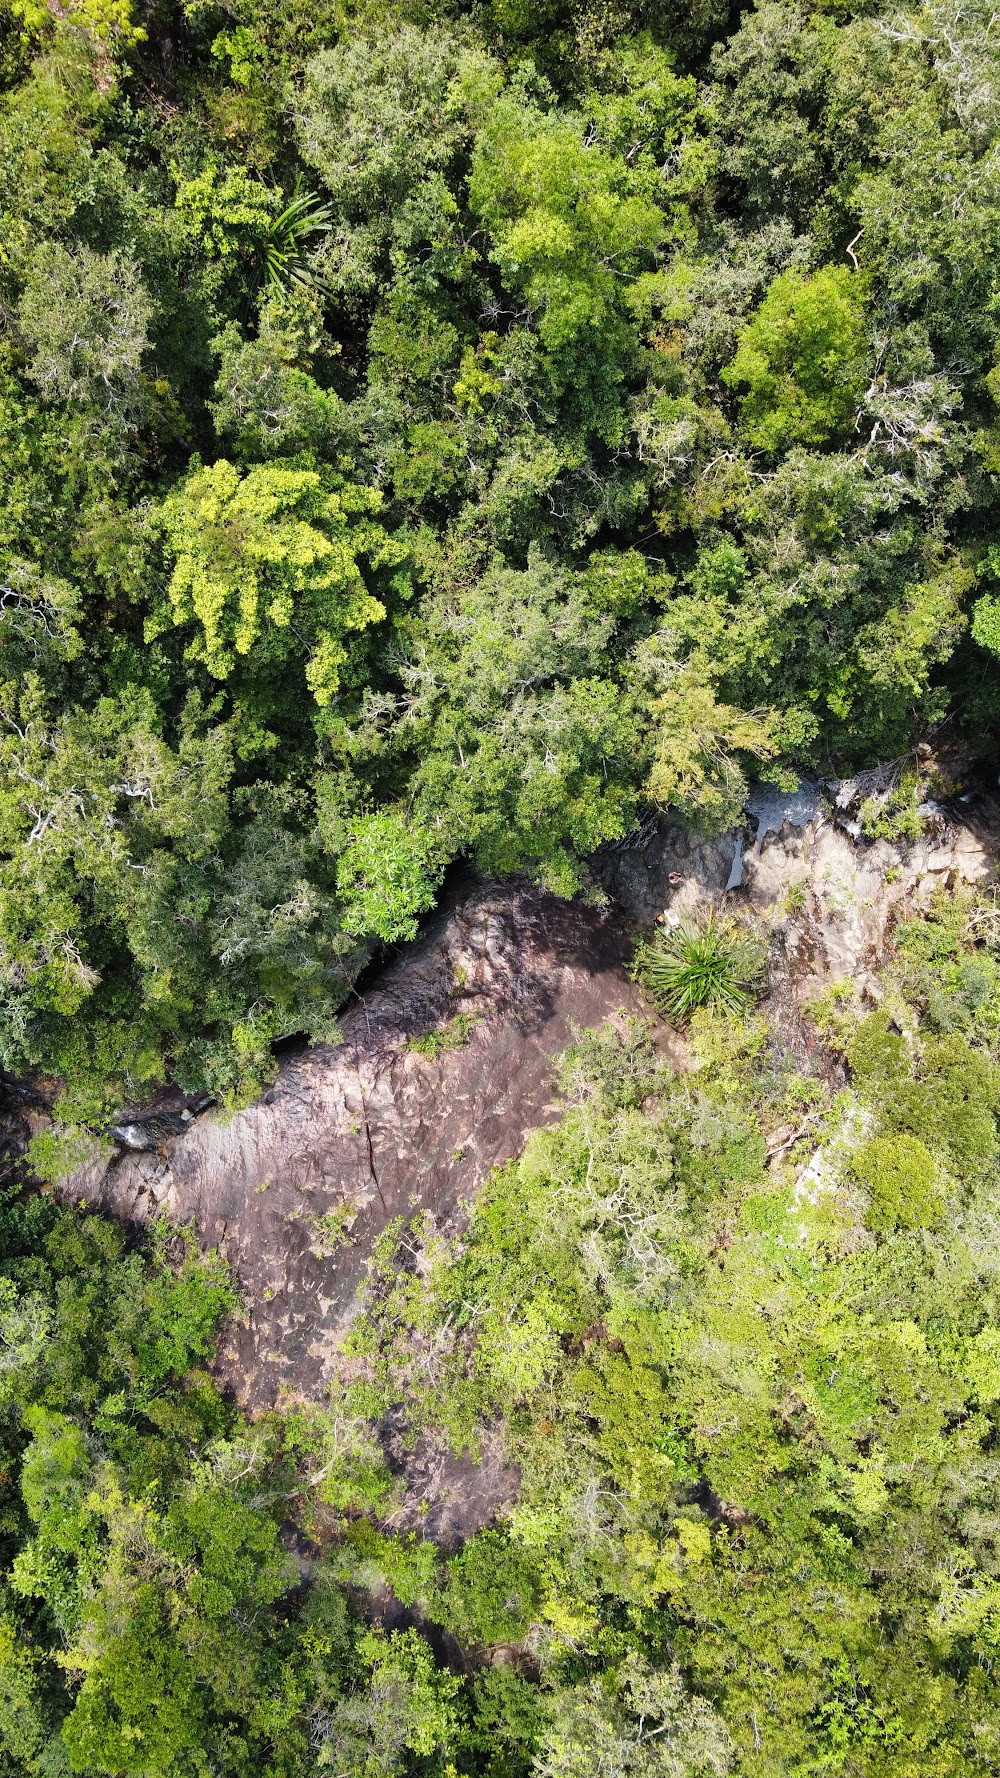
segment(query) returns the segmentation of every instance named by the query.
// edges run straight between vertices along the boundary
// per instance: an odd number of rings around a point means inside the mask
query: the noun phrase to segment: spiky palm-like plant
[[[299,175],[287,204],[271,223],[256,252],[254,286],[264,284],[286,291],[294,282],[307,287],[322,288],[322,280],[304,256],[304,244],[313,236],[329,232],[334,223],[332,207],[313,193],[303,190]]]
[[[763,974],[765,955],[763,947],[747,937],[736,935],[718,924],[711,913],[701,923],[682,926],[660,933],[652,943],[641,946],[633,964],[634,975],[645,987],[665,1016],[680,1023],[700,1007],[713,1006],[734,1013],[746,1009]]]

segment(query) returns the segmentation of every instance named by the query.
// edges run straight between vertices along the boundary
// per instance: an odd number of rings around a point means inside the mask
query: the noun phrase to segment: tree
[[[429,292],[440,275],[457,272],[466,254],[455,226],[457,208],[449,177],[469,139],[471,120],[502,84],[500,70],[481,50],[444,30],[428,32],[408,26],[371,36],[355,35],[311,61],[298,110],[298,139],[305,159],[321,175],[336,219],[323,261],[332,288],[350,303],[371,299],[386,281],[404,272]]]
[[[771,452],[797,444],[817,445],[844,431],[853,416],[864,385],[864,311],[861,281],[848,267],[827,266],[808,277],[796,271],[785,272],[773,282],[758,310],[743,330],[735,358],[723,373],[723,380],[732,387],[746,386],[749,392],[741,398],[741,419],[750,443]]]
[[[147,638],[152,639],[170,623],[197,626],[192,649],[216,679],[228,679],[239,657],[252,653],[271,671],[304,656],[304,681],[319,706],[327,705],[338,688],[340,670],[348,658],[348,637],[385,617],[385,606],[369,591],[357,559],[363,553],[374,568],[400,563],[406,553],[373,517],[382,506],[379,491],[314,471],[260,464],[243,475],[223,458],[207,468],[197,463],[160,509],[159,523],[174,564],[168,591],[169,605],[147,625]]]
[[[549,371],[557,390],[568,387],[608,391],[589,414],[590,422],[609,444],[617,441],[621,423],[609,393],[624,374],[635,331],[621,301],[622,286],[655,263],[656,254],[668,231],[665,217],[642,178],[630,178],[602,148],[588,139],[583,118],[541,110],[511,95],[497,101],[478,136],[469,184],[469,202],[493,236],[493,253],[507,287],[521,291],[535,316]]]
[[[434,839],[416,830],[401,811],[386,810],[356,818],[347,825],[346,844],[338,865],[338,888],[346,902],[345,929],[358,935],[374,934],[387,943],[416,937],[418,916],[433,905],[441,868]]]
[[[632,1774],[655,1778],[708,1778],[709,1774],[722,1776],[732,1768],[734,1748],[723,1722],[705,1701],[688,1697],[677,1669],[652,1670],[633,1654],[615,1677],[614,1688],[598,1680],[557,1693],[533,1768],[540,1778],[626,1778]]]
[[[93,407],[123,426],[137,418],[147,398],[141,375],[143,359],[149,347],[148,328],[155,312],[136,261],[98,254],[82,245],[74,254],[55,242],[43,243],[32,255],[18,312],[18,324],[32,352],[28,374],[48,401],[68,401],[82,408]]]

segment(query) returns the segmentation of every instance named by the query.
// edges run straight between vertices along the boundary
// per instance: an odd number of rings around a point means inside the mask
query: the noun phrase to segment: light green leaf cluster
[[[785,450],[794,445],[817,445],[842,432],[852,420],[864,386],[864,281],[846,266],[825,266],[808,278],[793,269],[781,274],[769,288],[762,303],[741,334],[737,355],[721,375],[728,385],[749,390],[741,399],[741,417],[750,443],[768,451]]]
[[[327,705],[337,690],[349,635],[385,618],[385,607],[368,589],[357,558],[364,555],[375,568],[402,559],[402,552],[373,516],[381,507],[379,491],[346,482],[331,488],[316,471],[260,464],[243,475],[224,458],[207,467],[196,466],[163,504],[158,519],[173,566],[168,589],[172,622],[197,625],[193,650],[216,679],[228,679],[239,656],[247,656],[259,645],[264,662],[279,664],[305,653],[304,680],[319,706]],[[148,641],[161,632],[163,617],[147,624]]]

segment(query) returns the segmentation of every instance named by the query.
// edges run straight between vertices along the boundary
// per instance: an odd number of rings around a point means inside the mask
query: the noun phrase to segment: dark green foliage
[[[467,1646],[518,1641],[525,1636],[534,1621],[538,1603],[536,1570],[524,1551],[499,1532],[485,1531],[478,1533],[450,1563],[448,1581],[440,1613],[442,1621]]]
[[[717,831],[738,820],[749,775],[901,758],[936,724],[992,758],[1000,719],[997,526],[1000,59],[988,1],[720,7],[715,0],[501,0],[337,8],[288,0],[130,10],[128,0],[19,1],[0,18],[0,1063],[62,1080],[57,1122],[36,1153],[53,1178],[72,1169],[111,1110],[171,1077],[234,1102],[258,1091],[284,1033],[332,1036],[345,993],[376,947],[412,937],[455,858],[576,893],[595,847],[625,836],[651,802]],[[515,1509],[445,1562],[426,1540],[389,1534],[391,1482],[360,1407],[247,1427],[200,1372],[232,1293],[220,1270],[169,1250],[131,1251],[112,1228],[14,1198],[3,1202],[0,1778],[76,1770],[162,1778],[273,1774],[722,1774],[734,1758],[748,1778],[962,1778],[997,1769],[995,1200],[1000,983],[995,911],[982,903],[905,928],[885,1010],[836,1030],[853,1079],[834,1192],[791,1177],[799,1123],[827,1101],[777,1063],[760,1022],[720,1019],[753,992],[754,970],[715,929],[651,952],[666,1010],[690,1018],[699,1065],[682,1084],[664,1077],[642,1033],[583,1039],[569,1065],[567,1115],[484,1189],[464,1241],[401,1270],[388,1237],[356,1341],[362,1401],[472,1444],[502,1437],[523,1478]],[[420,1629],[363,1630],[347,1601],[383,1573],[417,1613],[477,1647],[528,1635],[507,1666],[453,1674]],[[290,1599],[277,1527],[290,1502],[332,1546],[306,1602]],[[908,777],[862,812],[870,836],[915,837],[920,814]],[[419,1041],[427,1055],[470,1033],[456,1025]]]
[[[199,4],[139,23],[124,0],[76,0],[55,14],[24,0],[5,39],[0,111],[0,1050],[5,1065],[85,1081],[92,1101],[133,1098],[168,1074],[236,1100],[257,1088],[281,1033],[330,1034],[346,988],[375,945],[410,936],[458,854],[489,872],[525,871],[566,895],[586,882],[586,854],[627,832],[650,799],[707,828],[738,819],[748,771],[851,764],[904,751],[952,708],[987,749],[997,725],[994,601],[998,205],[991,163],[1000,110],[989,9],[821,10],[769,1],[731,21],[715,4],[448,5],[358,13],[257,0],[236,19]],[[869,830],[913,831],[910,805],[867,811]]]

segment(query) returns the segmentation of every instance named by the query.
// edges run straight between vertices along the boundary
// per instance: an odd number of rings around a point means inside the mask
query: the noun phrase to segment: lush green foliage
[[[635,972],[660,1009],[670,1019],[683,1021],[699,1008],[713,1005],[731,1013],[745,1009],[750,1003],[752,986],[761,979],[767,952],[744,933],[724,926],[710,914],[702,923],[664,930],[649,944],[641,945],[635,960]]]
[[[221,1319],[238,1304],[225,1268],[159,1233],[149,1251],[129,1251],[116,1225],[8,1193],[0,1206],[5,1274],[0,1280],[0,1540],[0,1769],[5,1775],[83,1772],[170,1778],[206,1773],[295,1775],[326,1770],[388,1774],[424,1760],[459,1737],[458,1680],[437,1667],[427,1643],[411,1630],[385,1636],[352,1616],[334,1569],[301,1597],[298,1567],[278,1532],[289,1511],[307,1517],[323,1497],[359,1512],[385,1499],[390,1481],[371,1439],[334,1414],[244,1421],[199,1365],[212,1354]]]
[[[224,1267],[161,1229],[146,1249],[130,1248],[117,1226],[7,1189],[0,1214],[0,1773],[15,1778],[74,1772],[143,1778],[243,1777],[448,1778],[726,1778],[991,1775],[1000,1757],[1000,1562],[995,1495],[1000,1396],[997,1254],[1000,1248],[1000,918],[994,900],[965,896],[904,927],[877,1012],[836,991],[815,1009],[828,1045],[848,1063],[851,1085],[836,1091],[821,1042],[818,1074],[801,1075],[758,1016],[702,1007],[690,1019],[688,1067],[665,1066],[645,1026],[623,1021],[581,1037],[565,1059],[563,1115],[482,1189],[462,1235],[444,1240],[425,1217],[386,1230],[339,1383],[326,1402],[244,1420],[203,1368],[235,1296]],[[452,1552],[393,1525],[416,1504],[382,1456],[386,1426],[421,1446],[417,1475],[433,1474],[438,1456],[491,1446],[518,1475],[517,1495]],[[370,1620],[388,1586],[410,1620],[389,1632]],[[293,1526],[313,1537],[307,1585],[291,1552]],[[334,1215],[318,1233],[332,1253],[344,1232]]]
[[[269,1071],[271,1039],[293,1029],[323,1035],[371,946],[410,935],[458,854],[491,872],[523,870],[565,895],[585,882],[587,854],[627,831],[651,801],[718,828],[741,806],[746,774],[896,755],[951,707],[989,748],[997,721],[996,405],[999,86],[995,20],[984,1],[852,8],[767,1],[733,19],[713,0],[553,1],[349,9],[253,0],[235,10],[176,0],[133,14],[125,0],[18,1],[2,37],[0,88],[0,1060],[71,1081],[77,1122],[165,1076],[239,1098]]]
[[[741,334],[737,354],[722,375],[725,383],[750,388],[741,405],[741,417],[750,442],[772,453],[796,444],[818,445],[850,425],[862,393],[864,365],[864,315],[858,277],[846,266],[825,266],[809,278],[795,268],[778,276]]]
[[[482,1191],[460,1241],[387,1239],[368,1311],[351,1341],[368,1374],[353,1392],[370,1411],[401,1403],[411,1421],[473,1448],[498,1421],[521,1476],[519,1498],[503,1519],[506,1553],[487,1532],[465,1547],[462,1573],[480,1544],[506,1598],[498,1610],[484,1578],[478,1622],[424,1586],[427,1613],[490,1641],[511,1636],[510,1604],[534,1619],[546,1701],[535,1771],[745,1772],[760,1777],[992,1772],[1000,1755],[1000,1697],[993,1672],[997,1583],[995,1459],[1000,1392],[996,1257],[1000,1148],[1000,1071],[994,1058],[1000,1002],[997,909],[965,898],[900,931],[899,961],[875,1014],[833,995],[823,1012],[829,1041],[849,1059],[853,1086],[842,1092],[796,1073],[759,1018],[702,1011],[692,1018],[692,1068],[678,1077],[662,1066],[645,1032],[629,1026],[587,1036],[566,1060],[566,1115]],[[631,1705],[656,1674],[668,1746],[657,1751],[626,1726]]]
[[[592,850],[627,833],[650,802],[719,828],[741,808],[746,774],[895,757],[949,712],[987,752],[997,737],[1000,38],[987,0],[721,7],[718,0],[321,4],[16,0],[0,21],[0,1064],[63,1080],[52,1172],[119,1103],[165,1077],[235,1099],[257,1089],[281,1033],[325,1034],[373,945],[412,936],[455,857],[576,892]],[[5,1199],[0,1337],[0,1738],[3,1773],[220,1774],[722,1775],[954,1778],[997,1770],[997,1057],[1000,1011],[995,910],[951,908],[905,932],[881,1013],[829,1014],[854,1084],[840,1099],[787,1071],[759,1023],[695,1014],[696,1070],[675,1080],[634,1032],[580,1044],[565,1117],[484,1192],[460,1244],[411,1229],[402,1267],[389,1239],[356,1340],[351,1392],[327,1410],[247,1426],[200,1370],[232,1294],[222,1271],[35,1200]],[[452,1557],[388,1529],[396,1499],[369,1421],[384,1411],[460,1445],[500,1437],[523,1477],[516,1506]],[[277,1531],[287,1517],[317,1532],[326,1552],[304,1597]],[[393,1635],[366,1626],[355,1606],[383,1578],[416,1616]],[[870,832],[919,820],[906,781],[865,814]]]

